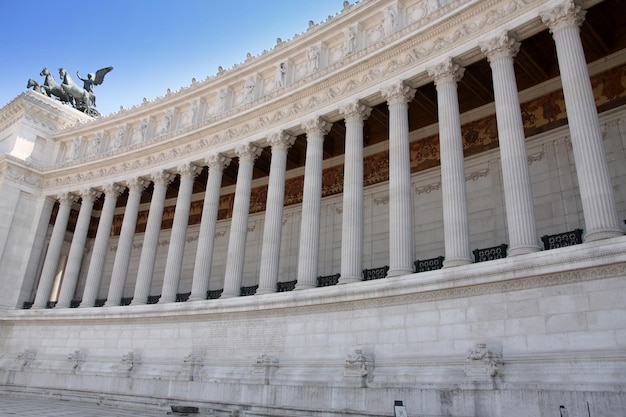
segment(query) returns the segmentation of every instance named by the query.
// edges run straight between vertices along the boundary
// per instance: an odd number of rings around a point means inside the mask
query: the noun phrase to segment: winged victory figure
[[[94,73],[88,73],[87,78],[85,79],[81,78],[77,70],[77,76],[84,84],[83,88],[93,94],[93,86],[102,84],[104,80],[105,75],[109,72],[113,70],[113,66],[107,67],[97,70],[94,75]]]

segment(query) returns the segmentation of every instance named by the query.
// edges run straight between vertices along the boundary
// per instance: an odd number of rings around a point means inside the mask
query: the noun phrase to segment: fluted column
[[[284,131],[270,135],[268,141],[271,146],[272,155],[266,206],[261,258],[259,284],[256,294],[263,294],[276,292],[278,279],[282,229],[287,153],[289,148],[293,145],[295,138]]]
[[[413,97],[416,90],[399,81],[386,88],[382,92],[387,101],[389,112],[389,263],[390,261],[388,276],[395,276],[407,274],[414,272],[414,237],[411,177],[408,114],[408,103]]]
[[[69,193],[62,193],[57,196],[59,203],[59,207],[56,218],[45,259],[37,290],[35,299],[32,307],[33,309],[46,308],[48,302],[50,297],[64,240],[72,204],[77,197]]]
[[[316,287],[319,252],[321,204],[323,148],[324,136],[330,129],[332,124],[319,117],[304,122],[301,127],[306,131],[307,142],[303,194],[299,247],[297,282],[295,289],[298,290]]]
[[[91,257],[84,290],[80,307],[94,307],[100,285],[113,219],[117,200],[123,188],[119,185],[114,183],[105,185],[103,189],[105,196],[104,203],[99,221]]]
[[[83,259],[84,251],[94,202],[99,196],[101,192],[91,189],[86,189],[79,192],[82,199],[78,217],[72,240],[58,301],[55,308],[69,308],[74,295]]]
[[[204,200],[193,275],[192,290],[189,299],[191,301],[206,300],[209,288],[210,278],[214,247],[215,235],[223,170],[229,165],[230,159],[220,154],[217,154],[206,157],[205,162],[208,166],[208,177]]]
[[[524,131],[514,69],[514,59],[520,47],[520,43],[506,33],[502,34],[480,45],[482,52],[486,55],[491,66],[494,92],[505,201],[509,239],[508,257],[540,251],[539,241],[536,230],[534,207],[530,175],[527,159]]]
[[[256,158],[260,155],[262,149],[250,143],[241,146],[235,150],[239,160],[239,164],[231,225],[224,282],[224,288],[221,298],[227,298],[239,296],[242,278],[245,256],[252,178],[254,162]]]
[[[177,170],[180,175],[180,183],[168,250],[163,285],[159,304],[174,302],[177,294],[182,266],[191,201],[194,180],[200,169],[195,165],[191,163],[186,163],[177,167]]]
[[[440,64],[428,70],[429,76],[434,80],[437,92],[438,104],[438,117],[440,148],[440,157],[445,248],[445,256],[444,267],[451,267],[471,263],[468,211],[464,167],[463,149],[457,88],[457,83],[462,77],[465,70],[449,58]]]
[[[133,240],[137,224],[138,213],[142,191],[150,184],[141,178],[135,178],[128,181],[126,184],[129,190],[129,194],[124,211],[123,221],[116,252],[110,284],[105,307],[120,305],[126,280],[131,253]]]
[[[363,232],[363,129],[364,121],[371,112],[370,108],[358,101],[344,106],[338,110],[345,119],[346,130],[344,164],[343,210],[342,219],[341,277],[338,284],[344,284],[362,280]]]
[[[623,235],[618,219],[613,190],[598,116],[587,66],[580,37],[579,28],[583,21],[585,12],[572,1],[566,1],[560,6],[540,16],[544,23],[549,27],[555,42],[567,114],[586,229],[585,241],[591,241]]]
[[[152,174],[151,178],[154,184],[154,186],[144,238],[133,299],[130,305],[135,305],[146,304],[148,299],[153,275],[159,236],[161,227],[164,204],[168,185],[175,176],[165,171],[161,171]]]

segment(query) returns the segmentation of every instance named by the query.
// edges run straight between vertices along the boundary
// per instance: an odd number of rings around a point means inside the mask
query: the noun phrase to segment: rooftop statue
[[[96,98],[93,92],[93,87],[103,83],[105,75],[114,69],[111,67],[105,67],[93,73],[88,73],[85,79],[81,78],[77,70],[76,75],[83,83],[82,87],[74,82],[66,69],[62,68],[59,69],[59,75],[62,83],[58,84],[48,69],[44,68],[39,75],[46,77],[42,86],[34,80],[29,79],[27,87],[46,95],[51,98],[54,96],[63,103],[67,103],[71,105],[76,109],[85,113],[93,117],[97,117],[101,114],[96,110]]]

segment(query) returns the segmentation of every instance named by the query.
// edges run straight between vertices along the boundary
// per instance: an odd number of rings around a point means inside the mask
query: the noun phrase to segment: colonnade
[[[93,307],[100,284],[104,260],[116,201],[124,186],[129,192],[105,306],[119,306],[126,279],[141,194],[151,180],[154,186],[138,269],[132,305],[146,304],[150,292],[167,186],[177,173],[181,177],[159,304],[173,302],[178,288],[194,178],[203,166],[209,166],[208,178],[199,234],[190,301],[206,300],[209,283],[222,172],[234,156],[239,163],[222,298],[238,296],[242,280],[254,162],[263,149],[254,143],[240,144],[228,157],[225,153],[207,154],[196,160],[120,182],[57,195],[59,209],[44,262],[33,308],[45,308],[51,292],[72,204],[79,194],[82,200],[57,307],[69,307],[76,289],[93,203],[100,193],[104,192],[104,202],[80,307]],[[584,12],[571,3],[546,12],[541,17],[553,36],[556,46],[583,209],[587,241],[621,235],[600,127],[579,32]],[[480,47],[491,65],[502,168],[502,173],[509,242],[509,256],[531,253],[539,250],[525,140],[513,64],[520,43],[510,33],[500,33],[480,43]],[[445,256],[444,269],[471,263],[468,211],[457,84],[465,71],[454,58],[448,57],[426,69],[437,90]],[[389,112],[389,277],[413,272],[414,234],[409,143],[408,104],[416,91],[403,79],[381,86],[380,94],[387,100]],[[340,285],[361,280],[363,247],[363,125],[371,110],[363,101],[356,99],[337,107],[346,124],[342,225]],[[315,115],[301,125],[307,141],[296,291],[315,287],[319,256],[323,141],[332,124],[322,116]],[[268,134],[272,153],[257,295],[276,291],[280,259],[280,245],[287,153],[294,140],[286,131]]]

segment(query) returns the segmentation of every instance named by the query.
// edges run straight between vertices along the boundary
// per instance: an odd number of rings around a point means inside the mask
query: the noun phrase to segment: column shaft
[[[154,184],[154,186],[142,249],[133,299],[130,305],[138,305],[147,303],[153,275],[159,236],[161,227],[165,199],[168,184],[172,181],[173,175],[165,171],[161,171],[153,174],[151,178]]]
[[[239,158],[239,164],[231,225],[224,282],[224,288],[221,298],[227,298],[239,296],[243,275],[247,234],[252,178],[254,161],[263,149],[261,149],[252,144],[246,144],[237,149],[236,152]]]
[[[438,116],[440,148],[440,157],[443,209],[445,256],[444,267],[449,267],[467,264],[472,262],[471,257],[467,200],[464,167],[463,147],[460,122],[460,116],[457,89],[457,81],[462,77],[464,69],[449,59],[429,70],[429,75],[435,80],[438,102]]]
[[[178,289],[182,267],[186,237],[194,180],[199,171],[197,166],[189,163],[179,166],[177,169],[181,177],[173,223],[171,232],[162,290],[159,304],[175,302]]]
[[[100,285],[104,263],[106,258],[107,249],[117,200],[122,188],[116,184],[109,184],[104,187],[105,198],[103,207],[99,221],[91,257],[85,286],[80,307],[94,307]]]
[[[64,276],[60,292],[58,301],[55,308],[69,308],[74,295],[83,259],[84,251],[90,224],[94,201],[100,195],[97,191],[89,189],[81,191],[81,205],[76,225],[73,236]]]
[[[34,302],[32,307],[33,309],[46,308],[48,302],[50,297],[64,240],[72,204],[75,197],[67,192],[58,196],[59,203],[60,203],[45,259]]]
[[[138,213],[142,191],[147,186],[147,182],[139,178],[128,181],[129,195],[126,204],[122,226],[118,242],[109,289],[105,306],[119,306],[121,301],[128,271],[129,262],[132,250],[132,245],[137,223]]]
[[[363,232],[363,123],[372,110],[358,102],[343,106],[340,110],[345,119],[346,129],[344,164],[344,176],[342,226],[341,275],[339,283],[344,284],[362,280]]]
[[[272,147],[272,154],[265,217],[261,257],[259,284],[256,294],[263,294],[276,292],[279,272],[284,199],[287,156],[288,149],[295,142],[295,137],[291,136],[284,132],[280,132],[269,137],[269,142]]]
[[[541,16],[545,24],[550,28],[555,42],[567,114],[586,229],[585,241],[591,241],[623,235],[618,219],[611,179],[596,107],[579,31],[579,25],[583,22],[584,13],[575,3],[569,1]]]
[[[387,276],[395,276],[413,273],[414,251],[413,202],[411,182],[408,112],[408,103],[415,93],[415,89],[410,88],[401,81],[383,90],[383,94],[387,100],[389,111],[389,259],[390,267]]]
[[[302,128],[306,131],[307,142],[301,222],[296,290],[311,288],[316,286],[319,254],[320,227],[322,180],[323,144],[325,135],[330,129],[332,125],[321,118],[315,118],[302,124]]]
[[[223,174],[223,170],[230,162],[231,160],[219,154],[208,157],[205,161],[209,168],[203,208],[193,275],[192,290],[188,301],[206,300],[209,288],[210,278],[214,247],[215,235],[219,203],[220,191]]]
[[[486,54],[491,66],[493,82],[503,181],[509,240],[508,256],[513,256],[535,252],[540,250],[536,227],[530,175],[527,159],[524,131],[514,69],[514,63],[513,59],[519,48],[519,43],[505,33],[481,45],[482,52]]]

